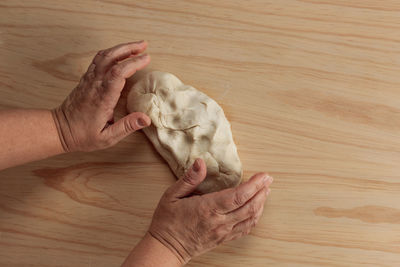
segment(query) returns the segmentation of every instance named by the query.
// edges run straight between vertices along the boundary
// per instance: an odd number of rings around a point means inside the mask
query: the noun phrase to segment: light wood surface
[[[0,6],[0,108],[52,108],[59,104],[74,87],[96,51],[123,42],[143,39],[148,40],[152,59],[151,68],[174,73],[185,82],[205,92],[222,105],[230,121],[247,177],[258,171],[268,171],[276,178],[263,217],[250,236],[224,245],[192,261],[188,266],[400,266],[400,2],[396,0],[341,0],[173,1],[133,1],[129,0],[69,1],[28,1],[2,0]],[[174,176],[140,131],[110,149],[98,152],[68,154],[10,169],[0,172],[0,266],[118,266],[148,227],[152,213],[163,191],[174,181]],[[124,113],[122,100],[118,114]]]

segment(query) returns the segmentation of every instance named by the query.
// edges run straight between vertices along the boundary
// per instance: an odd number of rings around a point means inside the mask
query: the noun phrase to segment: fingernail
[[[197,172],[199,171],[201,167],[200,164],[200,160],[198,159],[196,159],[193,165],[193,169],[196,173]]]
[[[268,183],[269,184],[273,182],[273,177],[272,177],[267,174],[267,175],[264,176],[263,181],[266,185]]]
[[[138,118],[137,123],[140,127],[144,127],[147,126],[147,122],[142,118]]]

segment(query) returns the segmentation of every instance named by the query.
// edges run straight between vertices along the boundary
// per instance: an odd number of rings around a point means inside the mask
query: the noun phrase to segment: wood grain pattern
[[[26,1],[4,0],[0,4],[0,108],[50,108],[59,104],[75,85],[96,51],[123,42],[141,39],[149,40],[152,59],[151,68],[174,73],[186,83],[201,89],[221,104],[231,122],[246,176],[267,169],[275,178],[272,193],[260,223],[250,236],[227,244],[192,261],[189,266],[398,266],[400,262],[400,5],[397,0],[338,0],[164,1],[101,0],[97,1]],[[146,230],[159,197],[174,178],[166,165],[140,132],[110,149],[93,153],[79,153],[64,155],[14,168],[0,172],[0,266],[118,266]],[[120,115],[124,112],[123,101],[118,110]]]

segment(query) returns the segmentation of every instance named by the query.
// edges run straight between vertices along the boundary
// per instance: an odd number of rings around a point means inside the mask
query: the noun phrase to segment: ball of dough
[[[201,193],[208,193],[235,186],[241,181],[242,173],[242,167],[232,135],[230,124],[226,118],[222,109],[213,99],[191,86],[183,84],[177,77],[169,73],[154,71],[143,75],[133,86],[128,96],[127,107],[129,112],[142,112],[148,115],[152,121],[151,125],[143,130],[156,149],[167,162],[175,175],[179,178],[190,168],[196,158],[202,158],[207,166],[207,178],[198,186],[197,191]]]

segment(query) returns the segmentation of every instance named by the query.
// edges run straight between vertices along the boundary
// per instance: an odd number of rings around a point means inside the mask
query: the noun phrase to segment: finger
[[[267,197],[267,192],[268,188],[264,187],[256,193],[246,204],[235,210],[231,212],[226,214],[226,218],[228,222],[237,223],[247,219],[251,217],[256,217],[256,216],[263,207]]]
[[[224,242],[228,242],[234,240],[235,240],[243,236],[245,234],[241,233],[237,233],[235,234],[229,234],[229,235],[225,237]]]
[[[214,193],[209,197],[213,197],[215,200],[216,209],[222,213],[228,213],[244,205],[248,201],[259,191],[265,187],[267,187],[273,182],[273,178],[266,173],[257,173],[248,180],[235,188],[226,189],[219,192]]]
[[[251,216],[248,218],[245,219],[254,218],[254,223],[257,224],[263,213],[265,201],[264,202],[263,206],[262,204],[259,210],[258,208],[258,210],[254,216]],[[266,192],[266,193],[267,199],[269,195],[271,190],[269,187]]]
[[[258,211],[255,216],[255,224],[257,224],[261,217],[263,213],[264,207],[264,205],[262,205],[260,209]],[[268,188],[266,193],[267,197],[267,199],[269,195],[271,190],[272,189]]]
[[[181,198],[190,195],[205,178],[207,171],[205,162],[201,159],[196,159],[192,166],[181,179],[180,179],[172,186],[168,189],[167,193],[170,197],[177,198]]]
[[[254,217],[247,218],[244,220],[238,223],[233,227],[232,227],[231,231],[226,237],[224,241],[229,241],[234,240],[243,236],[244,235],[249,233],[249,229],[251,231],[252,227],[253,227],[257,224],[263,213],[264,205],[262,205],[260,209],[259,209]],[[266,194],[267,198],[269,195],[271,190],[272,189],[268,188]]]
[[[231,232],[227,235],[224,241],[230,241],[241,237],[250,233],[252,228],[256,225],[255,218],[249,218],[245,220],[241,222],[240,222],[233,227]]]
[[[96,66],[93,62],[92,64],[90,64],[85,74],[88,77],[86,78],[93,79],[95,75],[95,70]]]
[[[140,112],[136,112],[128,115],[120,119],[116,122],[103,130],[105,138],[109,141],[110,144],[116,144],[121,140],[137,130],[147,127],[151,124],[151,119],[145,114]]]
[[[127,78],[133,75],[136,71],[144,68],[150,61],[150,56],[145,54],[139,56],[128,59],[120,63],[113,66],[107,73],[105,77],[105,80],[103,84],[106,92],[118,93],[119,94],[122,90],[125,84]]]
[[[101,51],[99,51],[93,60],[93,62],[96,66],[96,74],[105,74],[112,66],[120,61],[125,59],[131,56],[139,54],[143,52],[147,47],[147,42],[143,41],[133,42],[128,43],[120,44],[108,49]]]

